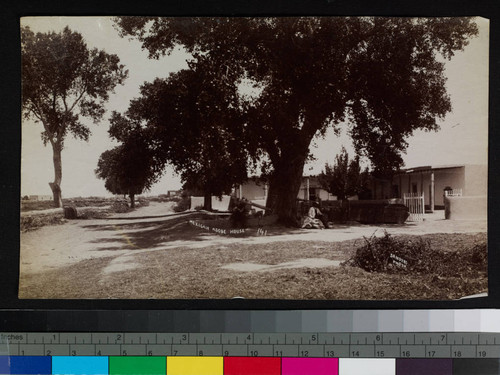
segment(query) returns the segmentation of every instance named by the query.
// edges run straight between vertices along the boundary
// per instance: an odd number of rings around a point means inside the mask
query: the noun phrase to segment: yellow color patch
[[[223,357],[167,357],[167,375],[223,375]]]

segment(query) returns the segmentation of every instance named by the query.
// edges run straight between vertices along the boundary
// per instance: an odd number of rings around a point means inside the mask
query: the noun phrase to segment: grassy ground
[[[20,287],[20,298],[145,298],[164,299],[231,298],[237,296],[248,298],[352,300],[386,299],[395,300],[430,299],[453,299],[487,291],[487,268],[484,262],[460,268],[460,272],[443,272],[399,274],[380,272],[367,272],[358,267],[345,265],[340,267],[281,269],[272,271],[254,272],[232,271],[221,267],[228,264],[249,262],[260,264],[274,265],[304,258],[321,258],[344,261],[354,256],[357,248],[364,245],[363,239],[335,242],[305,241],[284,241],[254,244],[246,244],[242,241],[221,245],[196,248],[179,247],[155,251],[144,251],[138,248],[132,257],[122,259],[124,263],[130,262],[130,266],[114,272],[106,272],[110,265],[117,261],[116,257],[89,259],[70,266],[51,271],[24,275]],[[486,243],[487,233],[474,234],[433,234],[421,236],[397,236],[403,240],[423,238],[434,251],[456,254],[448,261],[457,263],[474,245]],[[200,229],[187,226],[179,229],[184,234]],[[454,266],[451,262],[441,266],[452,270]]]

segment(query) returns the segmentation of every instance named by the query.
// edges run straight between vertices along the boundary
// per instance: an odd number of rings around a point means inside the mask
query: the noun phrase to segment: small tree
[[[131,207],[135,208],[135,196],[149,189],[158,179],[161,174],[156,168],[155,159],[151,150],[147,137],[138,126],[128,119],[114,112],[111,119],[110,135],[123,144],[105,152],[100,156],[97,168],[95,172],[98,177],[105,180],[105,186],[107,190],[114,194],[125,194],[129,196]]]
[[[345,148],[342,147],[341,153],[337,155],[333,165],[325,164],[325,171],[321,173],[319,177],[320,183],[329,193],[336,195],[338,200],[343,200],[352,195],[360,195],[367,192],[369,188],[369,184],[370,174],[367,167],[362,173],[358,156],[351,160],[349,160],[349,156]]]
[[[70,133],[76,138],[88,141],[91,132],[89,128],[80,121],[80,116],[87,117],[97,123],[105,113],[104,105],[115,86],[124,82],[128,73],[120,63],[117,55],[111,55],[97,49],[88,49],[81,34],[72,31],[67,27],[60,33],[34,33],[27,27],[23,27],[21,31],[22,77],[22,108],[25,119],[31,118],[36,122],[41,122],[43,126],[42,139],[44,145],[51,144],[53,152],[54,174],[54,181],[49,184],[53,193],[53,199],[56,207],[62,206],[61,188],[62,174],[62,165],[61,154],[66,136]]]

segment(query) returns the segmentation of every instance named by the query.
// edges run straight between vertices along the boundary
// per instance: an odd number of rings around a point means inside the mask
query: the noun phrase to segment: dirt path
[[[196,230],[196,234],[179,232],[172,236],[164,227],[172,220],[180,220],[180,225],[184,223],[183,215],[173,214],[172,202],[162,203],[152,201],[150,205],[125,214],[116,214],[105,220],[85,220],[71,221],[63,226],[47,226],[34,231],[21,234],[21,255],[20,270],[22,275],[43,272],[71,265],[85,260],[99,258],[110,258],[109,266],[104,269],[103,276],[113,272],[136,267],[135,258],[143,253],[161,251],[182,247],[195,248],[203,248],[211,246],[221,246],[238,243],[242,245],[261,244],[294,240],[311,241],[337,242],[376,235],[383,235],[384,230],[392,234],[469,233],[486,232],[487,228],[486,221],[452,221],[442,219],[443,212],[428,216],[424,222],[410,223],[400,226],[340,225],[328,230],[311,230],[269,231],[268,236],[232,237]],[[169,225],[169,230],[175,230],[175,226]]]

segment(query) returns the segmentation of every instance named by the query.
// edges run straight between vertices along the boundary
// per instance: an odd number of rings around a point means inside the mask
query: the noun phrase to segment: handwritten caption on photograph
[[[213,227],[199,222],[194,220],[189,220],[190,224],[199,228],[209,231],[222,235],[244,234],[247,230],[245,228],[239,229],[228,229]]]
[[[397,267],[406,269],[408,264],[408,261],[396,255],[391,253],[390,255],[390,259],[392,259],[393,264]]]

